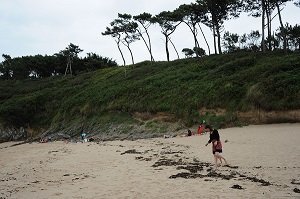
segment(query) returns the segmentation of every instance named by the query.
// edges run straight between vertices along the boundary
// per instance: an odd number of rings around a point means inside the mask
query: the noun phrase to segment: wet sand
[[[118,198],[239,198],[300,198],[300,139],[300,124],[274,124],[270,125],[253,125],[239,128],[219,129],[220,135],[223,142],[223,154],[230,166],[221,166],[217,170],[213,170],[213,159],[210,146],[204,147],[209,138],[209,134],[198,136],[168,138],[144,139],[133,141],[120,141],[80,143],[69,143],[59,142],[26,144],[10,147],[13,143],[0,143],[0,198]]]

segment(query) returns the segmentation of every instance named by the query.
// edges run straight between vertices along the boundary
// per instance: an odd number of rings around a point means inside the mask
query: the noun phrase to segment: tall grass
[[[70,124],[74,121],[83,121],[91,124],[96,121],[102,124],[112,122],[115,115],[120,123],[131,121],[131,113],[138,112],[147,112],[151,113],[164,112],[170,113],[187,125],[192,125],[204,119],[208,120],[220,126],[227,122],[232,122],[236,120],[235,112],[250,110],[258,106],[264,110],[288,110],[300,108],[300,58],[299,53],[295,53],[286,55],[277,53],[239,53],[223,55],[213,55],[198,59],[183,59],[170,62],[143,62],[126,67],[126,75],[123,67],[101,69],[97,71],[81,74],[77,76],[61,77],[55,77],[39,80],[11,81],[0,81],[0,121],[6,125],[19,126],[29,125],[42,127],[59,126]],[[199,115],[199,110],[203,108],[213,109],[220,108],[226,110],[226,115],[215,115],[209,112],[203,115]],[[122,117],[116,116],[125,113]],[[127,121],[123,118],[129,117]],[[109,115],[109,120],[105,119]]]

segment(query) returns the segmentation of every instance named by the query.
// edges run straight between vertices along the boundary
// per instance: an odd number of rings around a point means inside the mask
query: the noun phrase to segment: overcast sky
[[[40,54],[43,55],[52,55],[64,49],[71,43],[77,45],[84,50],[79,56],[84,57],[86,53],[93,52],[104,57],[108,57],[116,60],[118,64],[122,65],[123,63],[115,42],[110,36],[102,36],[101,34],[112,20],[117,19],[118,13],[125,13],[133,15],[137,15],[146,12],[150,13],[154,15],[164,11],[171,11],[183,4],[188,4],[196,1],[186,0],[98,0],[0,0],[0,55],[5,54],[15,57]],[[239,34],[248,33],[252,30],[260,30],[260,26],[261,20],[243,14],[239,19],[234,19],[225,23],[225,30]],[[171,37],[172,40],[180,54],[180,59],[185,56],[181,51],[184,47],[193,48],[193,40],[192,35],[186,25],[181,24]],[[154,60],[166,60],[163,36],[158,25],[150,27],[150,34],[152,41]],[[300,9],[290,2],[282,12],[283,21],[294,25],[300,21]],[[145,46],[142,41],[138,41],[131,45],[136,63],[142,61],[150,59],[149,55]],[[203,25],[203,27],[212,49],[212,38],[210,30]],[[125,47],[122,47],[126,60],[126,64],[131,64],[131,58]],[[170,59],[177,59],[177,55],[170,45]],[[198,37],[201,47],[207,50],[206,46],[203,39],[199,33]],[[278,26],[277,17],[273,24],[273,30]],[[4,61],[1,55],[0,61]]]

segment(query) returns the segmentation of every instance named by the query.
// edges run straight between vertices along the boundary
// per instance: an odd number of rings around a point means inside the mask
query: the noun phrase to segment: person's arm
[[[215,138],[216,140],[216,135],[214,131],[211,133],[210,134],[210,138],[207,144],[211,143]]]
[[[212,136],[210,134],[210,138],[209,141],[204,145],[206,146],[210,143],[212,142]]]
[[[206,146],[214,140],[220,141],[219,140],[219,135],[218,131],[214,129],[212,133],[211,135],[210,133],[210,139],[209,140],[205,146]]]
[[[217,146],[218,142],[218,140],[214,139],[213,140],[212,139],[210,143],[214,144],[213,145],[213,146]],[[209,142],[205,145],[207,146],[209,143]]]

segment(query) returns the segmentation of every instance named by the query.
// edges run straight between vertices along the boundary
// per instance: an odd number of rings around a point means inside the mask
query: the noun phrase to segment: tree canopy
[[[71,43],[66,49],[60,51],[60,52],[53,55],[42,55],[26,56],[11,58],[11,56],[4,54],[2,56],[4,60],[0,65],[0,79],[13,79],[42,78],[60,75],[66,74],[67,70],[66,66],[69,67],[71,63],[73,68],[68,68],[73,71],[73,74],[76,74],[108,67],[118,66],[116,62],[110,58],[101,56],[94,53],[87,53],[87,56],[82,58],[78,57],[78,53],[82,51],[79,47]]]

